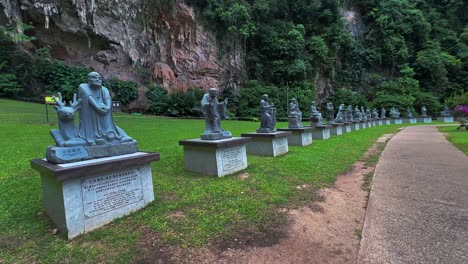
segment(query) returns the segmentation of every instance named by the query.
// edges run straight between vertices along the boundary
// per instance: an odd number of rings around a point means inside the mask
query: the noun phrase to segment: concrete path
[[[433,126],[417,126],[406,128],[391,139],[384,151],[376,169],[371,191],[362,234],[361,246],[358,258],[358,263],[396,263],[431,263],[464,264],[468,263],[468,158],[446,140],[444,136]]]

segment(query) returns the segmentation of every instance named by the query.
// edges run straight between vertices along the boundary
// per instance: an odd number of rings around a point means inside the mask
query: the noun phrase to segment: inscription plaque
[[[88,151],[82,146],[78,146],[74,147],[57,147],[55,148],[56,154],[57,157],[61,159],[66,161],[71,160],[85,158],[88,156]]]
[[[140,172],[136,169],[132,169],[102,176],[92,177],[82,180],[81,186],[85,217],[93,217],[133,203],[139,202],[143,199],[143,195]]]
[[[307,145],[312,144],[312,133],[310,132],[308,133],[304,133],[303,136],[303,145]]]
[[[277,139],[274,146],[275,148],[276,155],[280,155],[288,152],[288,147],[287,138],[279,138],[281,139]]]
[[[243,160],[244,161],[242,153],[242,148],[240,147],[234,147],[236,148],[231,148],[223,150],[222,153],[222,161],[223,171],[226,172],[230,171],[236,168],[242,167],[244,164]]]

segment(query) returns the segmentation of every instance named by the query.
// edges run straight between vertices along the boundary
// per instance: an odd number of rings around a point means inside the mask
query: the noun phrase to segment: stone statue
[[[55,146],[49,146],[46,152],[47,160],[52,163],[65,163],[110,156],[114,156],[133,153],[138,151],[137,142],[130,137],[120,128],[114,124],[111,110],[112,104],[110,94],[107,88],[102,85],[102,78],[100,74],[96,72],[92,72],[88,74],[88,83],[80,84],[78,88],[78,100],[76,94],[73,97],[73,101],[69,102],[69,106],[64,102],[60,93],[58,93],[58,100],[54,95],[53,99],[58,104],[54,108],[58,115],[59,125],[59,130],[51,130],[51,134],[56,144]],[[77,110],[79,113],[79,122],[77,127],[75,124],[74,117]]]
[[[276,127],[275,129],[276,121],[276,108],[269,104],[268,100],[269,98],[267,94],[263,94],[261,102],[260,100],[260,111],[261,115],[260,119],[261,123],[261,127],[255,132],[260,133],[271,133],[276,132]]]
[[[205,120],[205,128],[204,132],[201,136],[201,139],[206,140],[214,140],[226,138],[231,138],[232,134],[228,131],[221,128],[221,119],[228,119],[226,112],[227,104],[228,100],[226,97],[222,104],[218,102],[217,97],[218,93],[216,88],[210,88],[208,92],[203,97],[201,101],[201,107]]]
[[[421,115],[422,117],[426,117],[427,115],[426,111],[426,107],[424,106],[422,106],[421,111]]]
[[[345,108],[344,104],[340,104],[339,109],[338,107],[338,112],[334,121],[338,123],[343,123],[345,118],[344,114]]]
[[[353,113],[352,105],[348,105],[347,109],[346,110],[346,115],[347,119],[346,117],[347,120],[345,121],[350,122],[354,122]]]
[[[446,104],[443,109],[443,111],[441,111],[441,116],[451,116],[451,112]]]
[[[392,107],[390,111],[390,117],[393,118],[399,118],[400,116],[400,112],[394,107]]]
[[[366,119],[370,121],[371,119],[372,121],[372,116],[371,111],[369,107],[367,107],[366,110],[365,114],[366,112]]]
[[[372,113],[373,117],[373,119],[377,120],[378,118],[379,120],[379,115],[377,109],[378,108],[374,108]]]
[[[384,119],[386,118],[386,112],[387,112],[385,108],[383,106],[381,109],[381,118]]]
[[[311,123],[311,126],[321,126],[322,124],[322,117],[321,113],[317,110],[315,102],[316,101],[312,101],[311,106],[311,115],[310,119]]]
[[[362,118],[361,111],[360,111],[358,106],[356,105],[354,109],[353,119],[357,122],[363,121],[362,120]]]
[[[333,124],[334,122],[334,108],[333,103],[329,102],[327,104],[327,109],[326,113],[327,121],[328,124]]]
[[[363,121],[367,121],[367,117],[364,107],[361,106],[361,120]]]
[[[100,74],[96,72],[92,72],[88,74],[88,83],[79,84],[78,93],[78,97],[81,101],[81,106],[79,110],[80,118],[78,137],[85,139],[89,145],[96,145],[111,144],[123,142],[131,142],[133,139],[127,136],[125,132],[116,126],[113,121],[111,108],[112,102],[108,89],[102,85],[102,78]]]
[[[294,98],[292,98],[289,105],[289,111],[288,120],[289,122],[288,127],[291,128],[301,128],[303,127],[302,122],[302,114],[300,110],[296,99]]]
[[[411,107],[407,107],[406,112],[407,112],[407,116],[408,118],[412,118],[413,116],[413,114],[410,108]]]

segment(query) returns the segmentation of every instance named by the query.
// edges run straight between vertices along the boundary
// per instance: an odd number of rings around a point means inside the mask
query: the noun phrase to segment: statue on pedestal
[[[386,114],[387,110],[383,107],[381,109],[381,114],[380,118],[385,119],[386,118]]]
[[[367,107],[366,110],[365,114],[366,112],[366,117],[368,121],[372,120],[372,116],[371,111],[369,107]]]
[[[346,121],[349,122],[354,122],[353,114],[353,110],[352,105],[348,105],[348,106],[346,110],[346,118],[347,116]]]
[[[312,101],[311,106],[311,116],[310,118],[311,122],[311,126],[321,126],[322,124],[322,117],[321,113],[317,110],[316,106],[315,101]]]
[[[361,106],[361,120],[363,121],[367,121],[367,117],[364,107]]]
[[[408,113],[406,114],[408,118],[412,118],[413,116],[413,114],[410,108],[411,107],[407,107],[406,112]]]
[[[423,117],[427,117],[426,108],[425,106],[422,106],[421,111],[421,116]]]
[[[288,127],[291,128],[301,128],[303,127],[302,122],[302,114],[300,110],[296,99],[294,98],[292,98],[289,105],[289,109],[288,122],[289,120]]]
[[[399,118],[400,116],[400,112],[394,107],[392,107],[390,111],[390,117],[393,118]]]
[[[343,123],[345,118],[344,112],[345,110],[344,104],[340,104],[339,109],[338,107],[338,112],[334,121],[338,123]]]
[[[443,111],[441,111],[441,116],[451,116],[451,112],[447,105],[445,105],[443,109]]]
[[[356,105],[354,109],[353,119],[357,122],[363,121],[362,120],[362,118],[361,111],[360,111],[358,106]]]
[[[201,107],[205,120],[205,128],[204,132],[201,136],[201,139],[206,140],[214,140],[227,138],[231,138],[232,134],[228,131],[221,128],[221,119],[228,119],[226,111],[228,99],[226,97],[222,104],[218,102],[217,97],[218,93],[216,88],[210,88],[208,92],[203,97],[201,101]]]
[[[327,124],[333,124],[334,122],[334,108],[333,103],[329,102],[327,104],[326,118],[327,116]]]
[[[377,110],[378,109],[374,108],[372,113],[373,117],[373,119],[377,120],[378,118],[379,120],[379,115]]]
[[[260,111],[261,115],[260,119],[261,123],[261,127],[255,132],[260,133],[271,133],[276,132],[276,127],[275,129],[276,121],[276,108],[274,108],[274,106],[269,104],[268,100],[269,98],[267,94],[263,94],[261,102],[260,100]]]
[[[113,156],[133,153],[137,151],[137,143],[120,128],[114,124],[112,114],[112,101],[108,89],[102,85],[102,78],[100,74],[96,72],[92,72],[88,74],[88,83],[80,84],[78,88],[78,100],[75,93],[73,97],[73,101],[69,102],[69,106],[64,102],[60,93],[58,93],[58,99],[54,96],[53,98],[57,105],[54,108],[58,115],[59,121],[59,130],[52,130],[51,134],[55,141],[56,145],[48,148],[46,152],[47,160],[53,163],[64,163],[109,156]],[[79,121],[78,126],[75,125],[74,118],[76,110],[79,112]]]

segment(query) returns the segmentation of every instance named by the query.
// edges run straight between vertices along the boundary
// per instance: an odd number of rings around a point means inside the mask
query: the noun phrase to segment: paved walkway
[[[464,264],[468,263],[468,158],[446,140],[442,134],[434,126],[416,126],[406,128],[391,139],[384,151],[376,168],[364,224],[358,262],[364,264],[397,263],[437,263]]]

